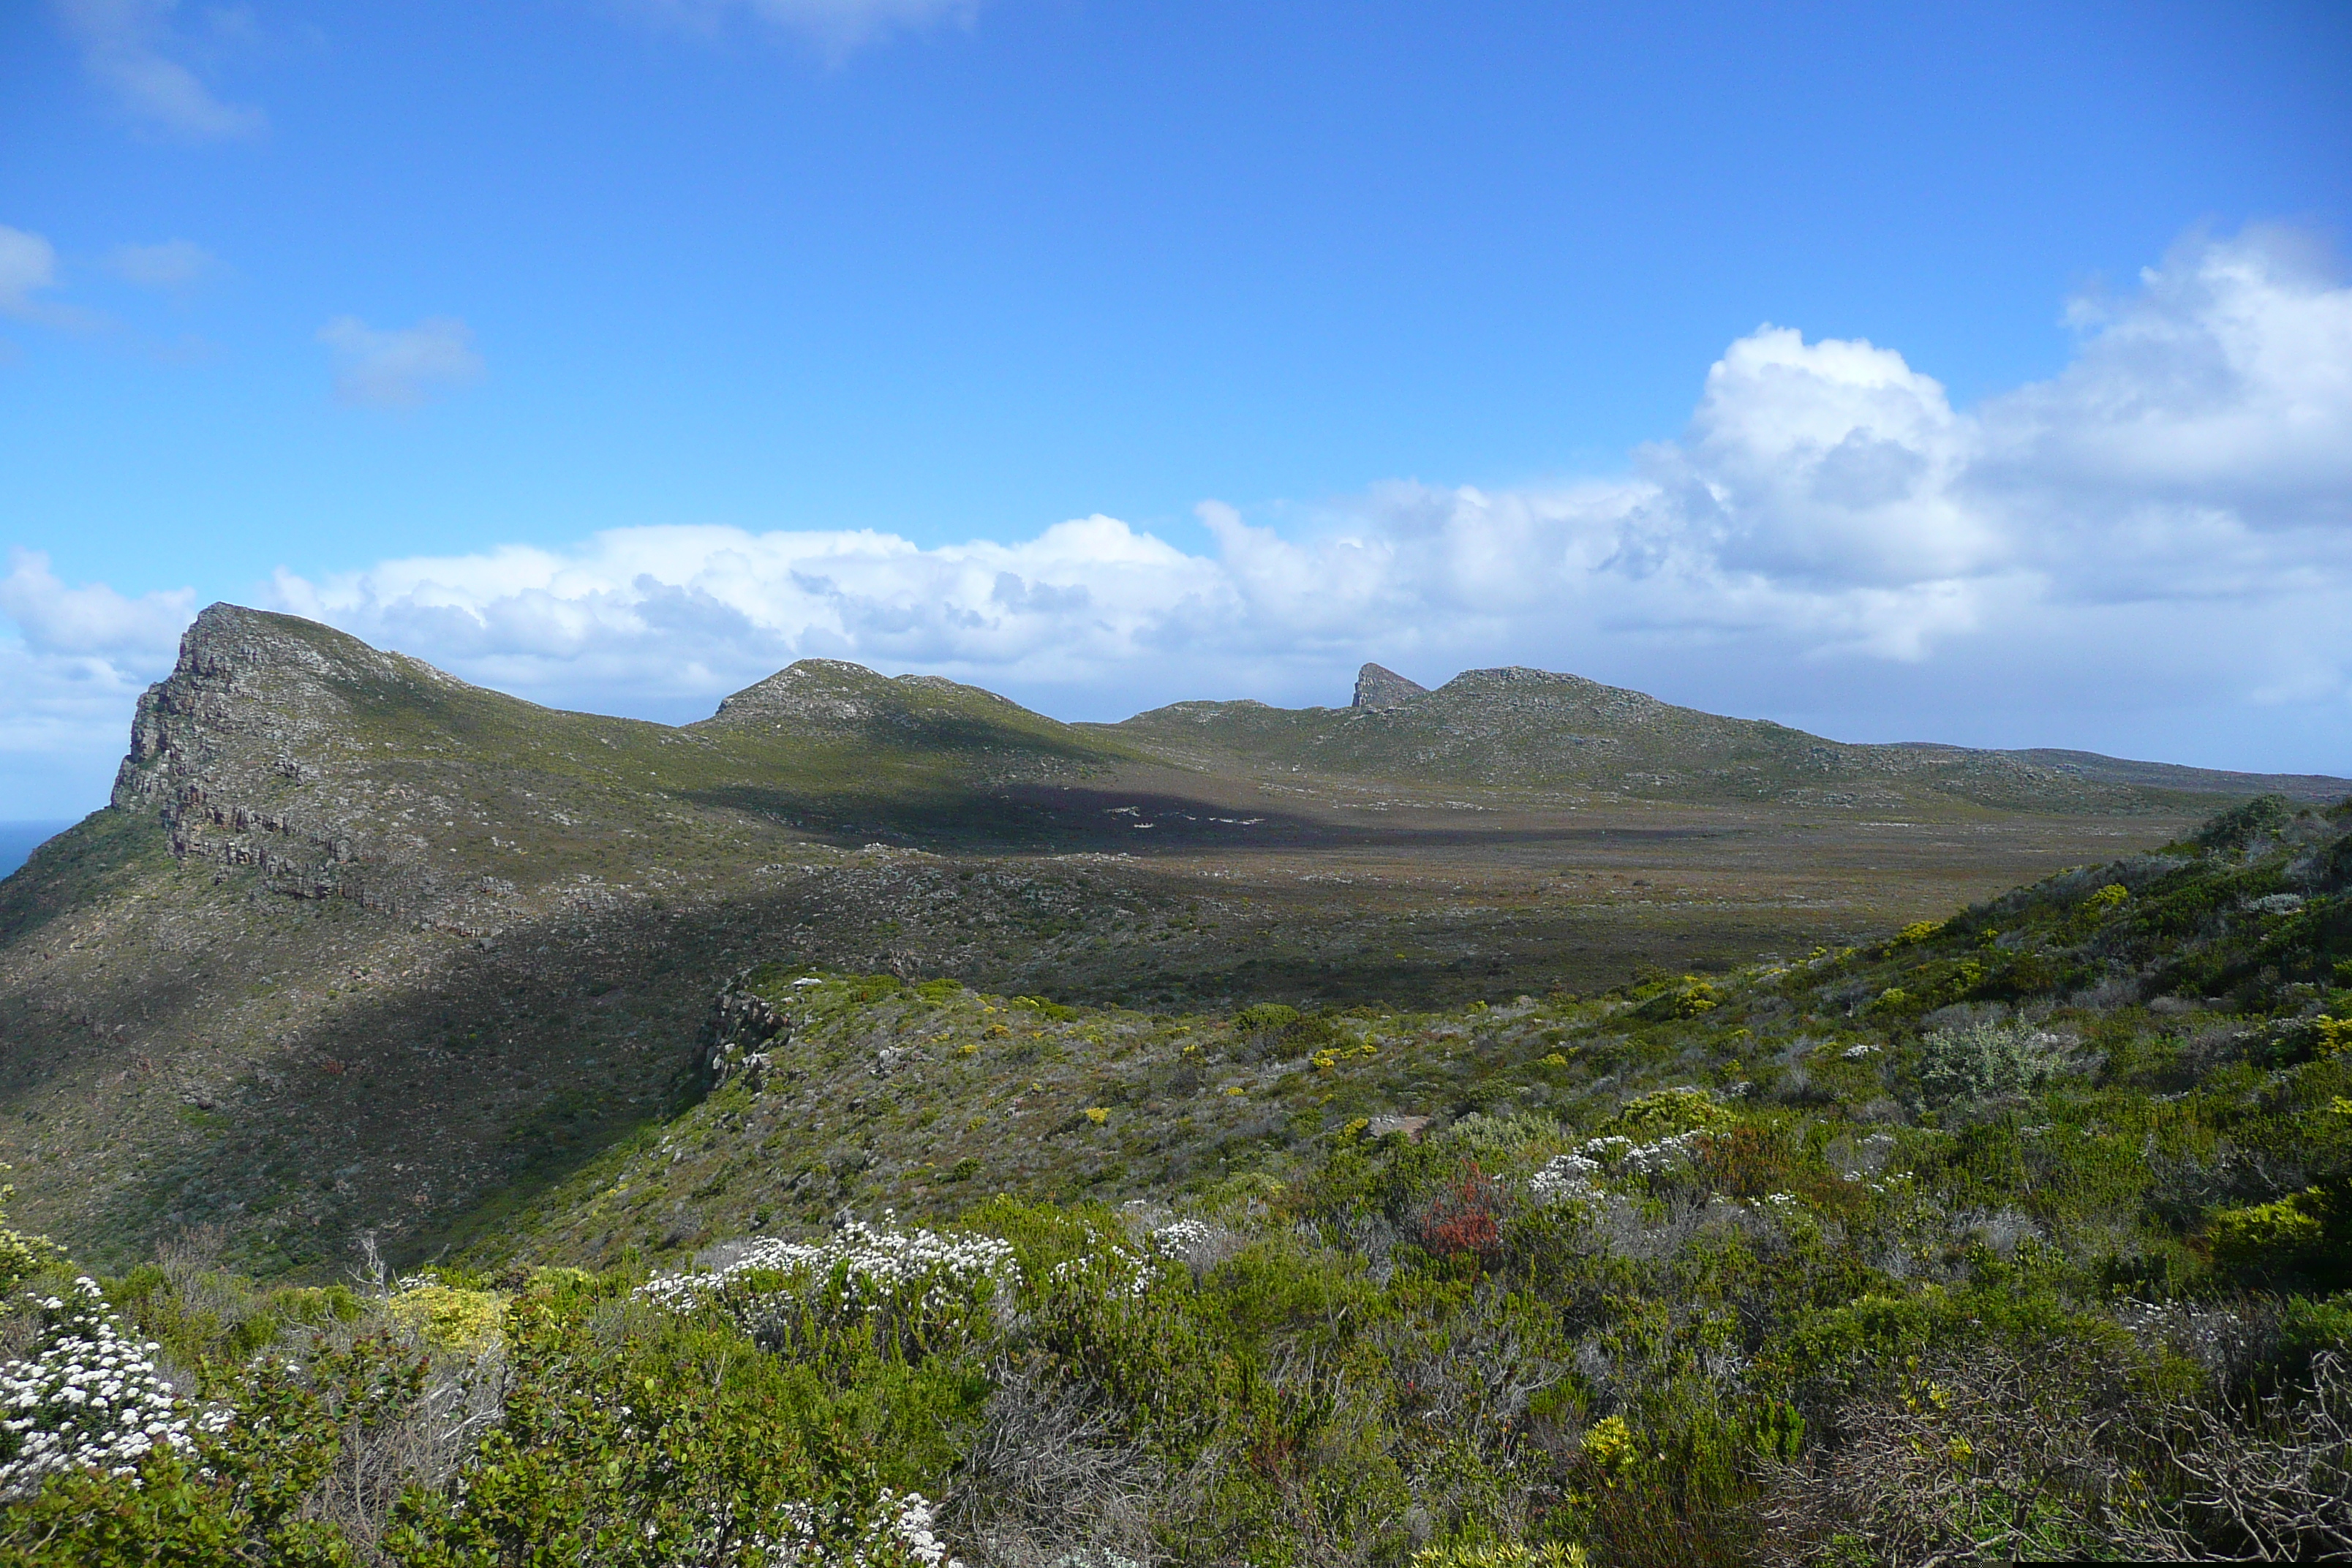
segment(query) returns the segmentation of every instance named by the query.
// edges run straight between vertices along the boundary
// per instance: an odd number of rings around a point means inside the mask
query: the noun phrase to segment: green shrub
[[[2306,1379],[2314,1357],[2324,1352],[2352,1358],[2352,1290],[2324,1299],[2290,1295],[2282,1312],[2273,1370],[2281,1381],[2299,1384]]]
[[[58,1249],[44,1237],[29,1236],[7,1226],[5,1206],[14,1194],[14,1185],[0,1184],[0,1292],[10,1290],[59,1259]],[[0,1173],[11,1168],[0,1163]]]
[[[1267,1036],[1279,1034],[1298,1021],[1301,1016],[1298,1009],[1283,1004],[1265,1003],[1245,1007],[1235,1014],[1233,1022],[1236,1034]]]
[[[1474,1160],[1488,1171],[1500,1173],[1557,1151],[1563,1139],[1559,1121],[1540,1112],[1505,1111],[1498,1113],[1474,1113],[1454,1122],[1440,1135],[1438,1142],[1444,1150],[1461,1158]]]
[[[1982,1023],[1954,1030],[1935,1030],[1921,1038],[1916,1075],[1922,1098],[1929,1106],[1993,1099],[2031,1091],[2048,1082],[2057,1070],[2061,1061],[2056,1040],[2017,1025]]]
[[[345,1350],[330,1349],[296,1366],[264,1357],[241,1369],[221,1420],[194,1423],[192,1456],[162,1446],[131,1474],[81,1470],[56,1478],[33,1497],[0,1510],[0,1565],[75,1563],[78,1568],[129,1568],[148,1563],[197,1565],[246,1563],[339,1567],[354,1560],[340,1529],[306,1515],[312,1489],[334,1468],[342,1446],[398,1420],[414,1409],[424,1390],[424,1361],[379,1336],[362,1338]]]
[[[2293,817],[2294,807],[2284,795],[2269,793],[2216,815],[2200,827],[2191,841],[2205,849],[2241,854],[2260,838],[2275,836]]]
[[[1433,1546],[1419,1551],[1412,1559],[1412,1568],[1586,1568],[1588,1558],[1583,1547],[1549,1542],[1538,1546],[1513,1543]]]
[[[1689,1087],[1675,1087],[1650,1092],[1628,1101],[1608,1125],[1609,1130],[1641,1142],[1691,1131],[1718,1131],[1731,1127],[1736,1117],[1705,1089]]]
[[[598,1334],[582,1316],[531,1305],[512,1319],[512,1382],[502,1421],[484,1437],[457,1489],[407,1496],[384,1542],[394,1561],[417,1568],[578,1562],[653,1568],[680,1562],[748,1563],[755,1539],[805,1545],[818,1562],[851,1559],[911,1568],[916,1559],[877,1523],[893,1515],[903,1494],[887,1483],[875,1438],[845,1418],[812,1370],[755,1354],[740,1338],[709,1322],[646,1311],[616,1333]]]
[[[1668,1022],[1696,1018],[1714,1010],[1721,1002],[1722,994],[1714,984],[1695,975],[1685,975],[1649,998],[1633,1010],[1633,1016],[1651,1022]]]
[[[499,1342],[508,1298],[499,1292],[463,1289],[428,1279],[411,1284],[394,1296],[386,1305],[391,1316],[437,1348],[478,1354]]]
[[[2347,1201],[2352,1181],[2339,1178],[2272,1202],[2218,1211],[2210,1217],[2207,1233],[2215,1266],[2222,1273],[2255,1282],[2306,1283],[2326,1289],[2352,1281],[2352,1201]]]

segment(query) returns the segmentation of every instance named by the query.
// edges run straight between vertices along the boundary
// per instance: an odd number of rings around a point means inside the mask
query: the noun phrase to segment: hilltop
[[[975,688],[805,659],[682,728],[546,710],[298,618],[215,605],[187,631],[174,672],[142,699],[111,805],[44,847],[0,891],[0,1157],[13,1164],[24,1216],[97,1261],[140,1257],[160,1237],[210,1226],[257,1272],[336,1268],[362,1230],[411,1258],[465,1235],[693,1101],[695,1039],[722,984],[752,963],[952,977],[977,991],[1140,1010],[1226,1012],[1255,1003],[1414,1009],[1622,984],[1645,963],[1699,973],[1864,935],[2069,864],[2166,840],[2247,783],[2215,795],[2116,781],[2023,790],[2012,771],[1888,773],[1899,816],[1841,772],[1822,789],[1740,769],[1753,731],[1773,758],[1885,753],[1697,714],[1562,678],[1463,679],[1425,695],[1393,679],[1359,716],[1221,706],[1206,722],[1148,713],[1122,726],[1067,726]],[[1193,738],[1258,728],[1277,739],[1370,722],[1441,738],[1447,780],[1415,783],[1360,746],[1353,773],[1289,763],[1274,741],[1207,748]],[[1685,799],[1573,784],[1534,742],[1623,709],[1617,749],[1696,784]]]
[[[1587,790],[1646,800],[1778,803],[1890,810],[1955,799],[1999,808],[2117,815],[2178,809],[2183,797],[2276,793],[2308,803],[2340,797],[2348,781],[2326,777],[2258,775],[2122,761],[2083,752],[1979,750],[1922,742],[1880,745],[1842,743],[1770,722],[1717,716],[1574,676],[1517,667],[1465,671],[1432,691],[1377,665],[1365,665],[1348,709],[1281,710],[1253,701],[1183,701],[1091,731],[1177,757],[1384,780]]]

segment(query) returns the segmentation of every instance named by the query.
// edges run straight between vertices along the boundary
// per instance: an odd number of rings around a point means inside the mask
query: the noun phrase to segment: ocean
[[[73,825],[69,820],[53,821],[0,821],[0,878],[16,871],[40,844]]]

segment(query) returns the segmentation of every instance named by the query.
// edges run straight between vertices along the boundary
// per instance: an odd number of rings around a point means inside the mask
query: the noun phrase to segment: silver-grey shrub
[[[2032,1091],[2048,1081],[2063,1063],[2064,1043],[2060,1037],[2015,1024],[1980,1023],[1930,1032],[1921,1041],[1917,1076],[1922,1100],[1929,1106],[1993,1099]]]

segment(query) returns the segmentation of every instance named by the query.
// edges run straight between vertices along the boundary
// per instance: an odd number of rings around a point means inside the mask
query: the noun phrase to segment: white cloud
[[[513,546],[469,556],[398,560],[316,583],[281,574],[275,588],[279,605],[407,649],[433,651],[472,677],[513,689],[647,702],[719,695],[812,653],[1059,683],[1076,665],[1120,669],[1163,656],[1170,637],[1187,624],[1213,625],[1233,619],[1233,585],[1215,563],[1190,556],[1118,521],[1100,516],[1057,524],[1030,541],[921,549],[898,537],[871,531],[753,533],[724,527],[650,527],[611,531],[562,552]]]
[[[53,574],[47,555],[18,548],[10,552],[11,573],[0,582],[0,610],[16,623],[26,647],[36,653],[148,660],[160,657],[168,660],[194,610],[193,589],[150,593],[133,600],[100,583],[70,588]]]
[[[143,686],[169,672],[179,635],[194,614],[194,595],[187,589],[129,598],[99,583],[71,588],[55,576],[46,555],[13,549],[9,574],[0,580],[0,609],[16,626],[18,637],[0,641],[0,819],[47,818],[75,815],[100,804],[125,744],[131,708]]]
[[[226,270],[219,259],[199,245],[184,239],[172,239],[151,245],[123,244],[108,252],[103,264],[116,277],[132,285],[182,296]]]
[[[85,67],[133,116],[165,132],[190,140],[225,140],[257,134],[266,127],[268,118],[258,107],[223,102],[206,87],[184,57],[203,52],[205,39],[190,37],[173,26],[179,0],[53,0],[53,7],[68,34],[80,46]],[[250,21],[241,10],[221,6],[206,13],[206,25],[216,38],[235,38],[247,30]]]
[[[41,296],[59,286],[57,252],[46,237],[0,224],[0,314],[54,329],[77,331],[104,329],[111,324],[105,316]]]
[[[2077,312],[2091,331],[2074,363],[2058,377],[1990,401],[1981,414],[1985,441],[1978,468],[1988,500],[2036,513],[2055,504],[2105,527],[2194,524],[2182,542],[2202,560],[2220,540],[2210,530],[2269,541],[2263,550],[2290,549],[2286,536],[2315,530],[2342,537],[2352,518],[2352,291],[2330,275],[2311,240],[2291,230],[2258,227],[2224,242],[2195,237],[2145,274],[2136,298]]]
[[[740,15],[796,33],[816,47],[833,63],[837,64],[855,49],[902,31],[919,31],[944,23],[969,26],[976,18],[981,0],[637,0],[636,9],[656,20],[704,32],[714,31],[730,17]]]
[[[355,316],[335,317],[315,335],[338,362],[333,387],[338,400],[348,405],[385,408],[416,406],[439,390],[477,380],[484,372],[484,361],[472,346],[473,333],[463,321],[447,317],[428,318],[410,328],[383,331],[371,328]]]

